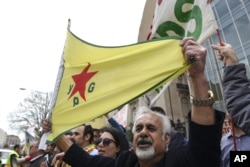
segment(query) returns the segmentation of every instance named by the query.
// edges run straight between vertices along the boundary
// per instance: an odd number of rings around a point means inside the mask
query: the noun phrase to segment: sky
[[[0,128],[4,130],[9,134],[15,134],[15,131],[11,131],[8,127],[8,123],[6,118],[9,113],[15,111],[19,103],[32,91],[37,91],[45,93],[53,91],[62,54],[67,31],[68,19],[71,18],[71,31],[80,38],[90,43],[103,46],[118,46],[136,43],[137,39],[143,11],[146,0],[0,0],[0,19],[1,23],[0,30],[0,74],[1,78],[0,85],[0,96],[1,100],[0,107]],[[19,90],[24,87],[27,90]]]

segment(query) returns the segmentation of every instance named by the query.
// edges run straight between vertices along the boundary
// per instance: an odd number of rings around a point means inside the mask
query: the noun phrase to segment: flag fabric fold
[[[82,40],[75,35],[68,29],[63,56],[62,55],[63,62],[60,67],[59,71],[61,71],[60,75],[57,79],[56,98],[52,111],[51,119],[52,123],[52,132],[47,139],[51,141],[64,132],[103,115],[135,99],[165,82],[172,80],[187,70],[190,66],[185,60],[183,56],[182,49],[179,45],[181,39],[177,38],[163,38],[124,46],[114,47],[106,47],[94,45],[86,42]]]

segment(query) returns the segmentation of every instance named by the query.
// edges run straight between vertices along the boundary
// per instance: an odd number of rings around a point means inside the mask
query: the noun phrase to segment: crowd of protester
[[[12,152],[9,156],[7,162],[6,167],[15,165],[23,167],[48,167],[91,166],[95,167],[100,166],[106,167],[111,166],[132,166],[130,167],[138,166],[142,167],[147,166],[187,166],[198,167],[202,166],[225,167],[229,167],[230,161],[230,151],[237,150],[250,150],[250,135],[235,123],[231,110],[227,111],[228,120],[232,122],[232,126],[235,131],[235,137],[232,131],[222,137],[222,126],[225,115],[225,111],[221,112],[213,109],[213,104],[207,103],[199,103],[191,102],[191,113],[188,115],[189,125],[188,139],[173,128],[175,127],[174,121],[169,119],[161,106],[154,106],[150,108],[143,108],[137,112],[132,130],[133,134],[133,141],[129,141],[126,133],[126,129],[113,118],[106,114],[107,122],[111,125],[98,129],[94,129],[91,125],[83,124],[71,130],[60,136],[58,140],[54,143],[47,144],[47,150],[39,149],[39,140],[35,140],[30,143],[28,152],[22,152],[22,147],[19,145],[15,145]],[[204,72],[205,67],[206,51],[204,47],[200,45],[192,38],[185,38],[181,44],[185,58],[192,63],[192,67],[186,72],[189,83],[190,94],[198,100],[209,99],[207,81]],[[218,52],[219,59],[224,62],[225,68],[223,87],[228,89],[230,83],[228,70],[243,70],[236,74],[242,74],[242,76],[235,75],[235,82],[238,78],[245,80],[240,82],[242,86],[244,83],[249,87],[250,83],[247,78],[244,64],[240,63],[231,45],[224,43],[217,45],[212,45],[212,48]],[[51,129],[51,122],[45,120],[42,127],[44,132],[49,132]],[[237,91],[240,97],[245,92],[234,85],[229,88]],[[237,138],[237,148],[234,143],[233,138]],[[231,97],[227,95],[225,101],[229,100]],[[244,108],[249,108],[249,102]],[[250,97],[249,92],[246,96]],[[232,105],[231,103],[226,105]]]

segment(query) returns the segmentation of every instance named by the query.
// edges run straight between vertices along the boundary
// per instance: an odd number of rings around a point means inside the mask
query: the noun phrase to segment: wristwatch
[[[191,95],[190,98],[190,103],[197,106],[212,106],[215,100],[214,99],[214,95],[212,91],[210,90],[208,90],[208,95],[210,96],[206,99],[198,99],[194,97]]]

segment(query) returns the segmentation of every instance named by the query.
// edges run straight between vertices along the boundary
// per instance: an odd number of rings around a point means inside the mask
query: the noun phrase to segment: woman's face
[[[119,146],[117,147],[114,139],[112,135],[108,132],[104,132],[100,137],[100,138],[96,140],[100,142],[97,143],[97,146],[99,154],[100,155],[104,156],[109,157],[115,158],[120,149]]]

